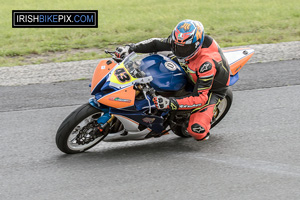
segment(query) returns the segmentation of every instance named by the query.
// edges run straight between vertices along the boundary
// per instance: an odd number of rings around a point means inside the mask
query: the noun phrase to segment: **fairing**
[[[230,68],[231,73],[230,74],[230,86],[235,84],[238,81],[239,77],[239,73],[238,73],[240,70],[248,61],[253,55],[254,54],[254,50],[249,48],[242,48],[238,49],[226,50],[223,51],[224,55],[228,61]]]
[[[254,50],[249,48],[241,48],[239,49],[225,50],[223,51],[224,55],[228,61],[231,71],[231,75],[235,75],[248,61],[253,55],[254,54]]]
[[[107,95],[103,95],[100,99],[96,100],[101,104],[103,104],[110,107],[119,108],[124,108],[129,107],[134,105],[135,99],[135,92],[136,92],[133,88],[133,86],[129,86],[129,87],[124,88],[108,94]]]
[[[135,91],[132,86],[136,83],[150,83],[150,86],[159,91],[177,91],[183,88],[186,83],[185,73],[180,66],[170,59],[162,55],[141,56],[132,52],[123,62],[116,65],[116,63],[105,60],[100,61],[94,73],[94,74],[91,86],[92,94],[95,95],[96,99],[99,103],[110,107],[122,109],[131,108],[132,111],[135,102]],[[139,106],[141,102],[139,102],[137,107],[141,109],[144,107]],[[147,101],[146,102],[141,103],[145,105]]]
[[[91,85],[91,94],[94,95],[100,90],[102,86],[106,81],[107,74],[115,67],[117,63],[111,60],[101,60],[97,66],[94,72]]]

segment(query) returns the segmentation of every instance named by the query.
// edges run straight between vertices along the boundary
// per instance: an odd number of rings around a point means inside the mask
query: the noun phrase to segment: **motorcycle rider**
[[[228,63],[216,41],[211,37],[204,34],[204,28],[201,22],[192,20],[184,20],[178,23],[168,38],[154,38],[143,41],[136,44],[131,44],[124,47],[118,47],[116,50],[115,55],[121,59],[133,51],[139,53],[148,53],[171,50],[174,55],[176,55],[171,58],[177,60],[188,75],[191,81],[195,84],[193,93],[191,95],[179,98],[171,97],[167,98],[162,96],[158,96],[152,99],[157,109],[186,110],[192,110],[191,113],[187,129],[188,133],[197,140],[205,140],[209,138],[211,123],[214,114],[214,110],[218,104],[225,96],[230,80],[230,71]]]

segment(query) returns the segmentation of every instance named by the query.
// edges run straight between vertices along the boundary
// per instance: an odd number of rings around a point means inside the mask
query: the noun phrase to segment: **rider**
[[[160,96],[153,98],[153,101],[158,109],[185,110],[192,110],[187,130],[189,134],[197,140],[205,140],[209,138],[209,132],[215,108],[224,97],[228,87],[230,78],[230,72],[228,63],[216,41],[211,37],[204,34],[204,27],[199,21],[189,20],[184,20],[179,22],[168,38],[154,38],[143,41],[136,44],[132,44],[117,48],[115,53],[117,57],[124,57],[133,51],[139,53],[148,53],[171,50],[174,55],[172,59],[175,59],[181,65],[188,75],[191,80],[195,85],[193,94],[180,98],[171,97],[167,98]]]

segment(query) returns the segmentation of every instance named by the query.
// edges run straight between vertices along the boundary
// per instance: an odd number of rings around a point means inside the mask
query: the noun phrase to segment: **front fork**
[[[104,114],[100,117],[97,119],[97,123],[99,124],[98,128],[101,133],[104,129],[105,129],[107,125],[111,123],[115,117],[114,115],[110,115],[108,107],[105,107],[99,103],[98,102],[95,98],[90,98],[89,101],[90,105],[102,111],[103,111]],[[136,90],[136,92],[135,96],[137,96],[140,92],[140,90]]]
[[[90,105],[102,111],[103,111],[104,114],[100,117],[97,119],[98,127],[97,127],[101,133],[109,123],[110,124],[115,117],[114,115],[110,115],[108,106],[107,108],[98,103],[96,99],[94,98],[90,98],[89,101]]]

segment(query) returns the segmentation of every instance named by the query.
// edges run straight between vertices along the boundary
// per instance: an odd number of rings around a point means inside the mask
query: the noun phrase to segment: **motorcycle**
[[[185,72],[180,65],[164,55],[160,54],[138,54],[133,52],[124,59],[120,59],[115,56],[113,52],[106,51],[106,53],[111,54],[113,58],[101,60],[96,68],[90,85],[92,98],[90,98],[88,103],[84,104],[72,112],[62,123],[58,129],[56,136],[56,143],[58,148],[64,153],[71,154],[83,152],[93,147],[100,142],[105,142],[135,140],[142,140],[150,138],[158,138],[172,131],[175,135],[185,138],[190,136],[186,129],[191,111],[181,111],[157,110],[152,100],[157,95],[168,97],[181,97],[193,91],[193,84],[189,83]],[[249,48],[241,48],[243,49],[225,50],[223,52],[230,66],[230,85],[234,85],[239,80],[239,71],[254,54],[254,50]],[[215,109],[213,118],[211,122],[211,129],[215,126],[222,120],[229,110],[233,100],[232,91],[228,89],[225,97],[218,105]]]

